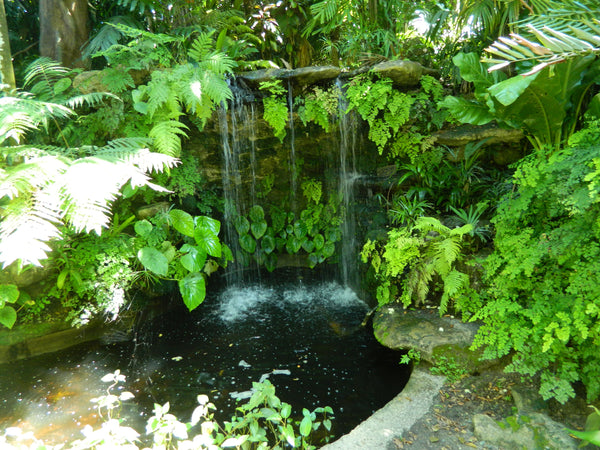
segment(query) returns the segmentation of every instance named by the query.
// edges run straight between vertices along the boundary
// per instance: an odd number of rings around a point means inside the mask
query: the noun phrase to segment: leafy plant
[[[527,375],[540,374],[541,382],[540,391],[544,398],[553,397],[562,402],[575,395],[572,384],[581,380],[586,387],[589,401],[600,396],[600,365],[597,360],[600,312],[597,273],[599,224],[597,219],[599,203],[597,126],[594,122],[571,138],[571,146],[546,158],[534,155],[522,160],[513,178],[517,188],[501,202],[492,221],[496,227],[495,252],[484,262],[489,286],[484,302],[472,306],[473,318],[483,320],[484,324],[475,339],[474,347],[484,347],[484,356],[490,358],[512,354],[512,362],[506,369]]]
[[[435,290],[442,291],[439,307],[440,316],[447,311],[450,300],[459,297],[469,288],[469,276],[455,268],[455,264],[461,257],[461,242],[465,234],[471,232],[471,225],[465,225],[459,228],[451,229],[443,225],[438,219],[431,217],[419,217],[413,228],[406,227],[394,229],[388,232],[388,241],[384,244],[368,240],[361,252],[362,263],[370,262],[378,282],[376,297],[380,305],[399,300],[406,307],[412,304],[419,305],[427,298],[433,281]],[[440,280],[434,283],[434,276]]]
[[[439,106],[446,107],[459,122],[480,125],[494,121],[511,128],[524,128],[531,143],[538,151],[547,146],[557,151],[575,130],[575,125],[583,113],[582,109],[583,99],[595,81],[600,65],[593,55],[570,59],[560,64],[527,75],[508,78],[503,72],[495,71],[488,73],[489,66],[480,62],[477,53],[461,53],[452,58],[464,79],[474,84],[474,100],[458,97],[447,96]]]
[[[408,157],[414,164],[417,160],[428,161],[435,157],[434,144],[435,139],[428,133],[432,128],[440,128],[445,120],[445,113],[440,113],[435,105],[441,94],[441,85],[431,77],[425,75],[421,80],[423,91],[409,92],[401,92],[393,88],[392,79],[384,78],[375,81],[371,80],[366,74],[356,77],[346,85],[346,97],[348,101],[348,108],[346,112],[355,111],[369,124],[369,139],[376,144],[380,155],[387,151],[390,159]]]
[[[441,375],[445,376],[450,383],[455,382],[465,377],[468,373],[468,369],[464,367],[459,363],[453,357],[439,356],[434,359],[434,366],[430,368],[431,373],[435,375]]]
[[[284,95],[286,91],[281,84],[281,80],[277,80],[273,81],[269,81],[261,82],[260,89],[271,94],[263,98],[263,105],[264,109],[263,116],[264,120],[274,129],[274,134],[282,143],[286,135],[285,128],[289,120],[289,110],[287,105],[287,101]]]
[[[287,212],[274,205],[270,207],[268,217],[261,205],[254,205],[250,210],[247,217],[242,215],[238,216],[234,219],[234,225],[237,232],[240,246],[243,252],[242,259],[247,264],[251,257],[270,271],[274,270],[277,264],[278,254],[284,250],[290,254],[307,253],[307,264],[312,268],[333,256],[335,252],[335,245],[341,238],[341,231],[340,226],[343,219],[343,213],[340,209],[338,200],[332,196],[326,204],[321,202],[322,190],[321,184],[314,180],[305,180],[302,184],[303,193],[307,203],[306,208],[301,211],[298,218],[293,212]]]
[[[312,93],[307,93],[304,97],[303,105],[299,108],[298,112],[301,119],[305,125],[311,121],[322,127],[325,132],[329,132],[333,118],[339,114],[339,98],[341,93],[338,87],[334,86],[325,90],[315,86]]]
[[[163,237],[156,238],[157,229],[149,220],[142,220],[135,223],[135,231],[139,239],[137,258],[144,268],[159,278],[176,280],[184,302],[190,311],[194,309],[204,301],[206,292],[205,281],[206,277],[216,270],[218,263],[225,265],[233,259],[229,248],[221,243],[218,237],[221,222],[206,216],[198,216],[194,217],[182,210],[173,209],[168,212],[168,220],[158,226],[165,226],[170,225],[184,237],[185,243],[178,248],[170,241]],[[209,261],[209,257],[217,259]]]
[[[0,324],[8,328],[12,328],[17,318],[17,312],[10,304],[16,303],[20,294],[18,287],[16,285],[8,284],[2,284],[0,287]]]

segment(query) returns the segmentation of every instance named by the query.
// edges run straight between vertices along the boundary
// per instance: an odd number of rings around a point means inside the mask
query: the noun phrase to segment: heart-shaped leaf
[[[251,230],[252,234],[256,239],[260,239],[265,233],[267,229],[267,224],[265,220],[258,222],[252,222],[251,226]]]
[[[169,217],[174,228],[182,234],[189,237],[194,237],[194,218],[188,213],[184,211],[176,209],[174,209],[169,212]]]
[[[246,217],[242,216],[237,216],[234,220],[234,226],[239,235],[244,235],[248,233],[250,229],[250,224]]]
[[[244,235],[239,237],[239,242],[242,249],[247,252],[251,254],[255,252],[256,248],[256,241],[251,235],[247,234]]]
[[[145,268],[154,273],[158,275],[166,276],[168,271],[168,260],[166,256],[162,253],[156,249],[151,247],[144,247],[139,250],[137,256],[139,260]]]
[[[204,301],[206,293],[205,279],[202,273],[191,273],[178,282],[179,288],[184,302],[187,307],[191,311],[200,305]]]

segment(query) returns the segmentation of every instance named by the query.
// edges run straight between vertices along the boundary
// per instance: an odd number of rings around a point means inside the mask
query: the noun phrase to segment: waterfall
[[[290,80],[288,83],[288,104],[289,116],[290,138],[290,152],[289,156],[290,174],[290,203],[292,212],[296,210],[297,182],[297,175],[295,143],[295,132],[293,112],[293,88]]]
[[[358,261],[356,233],[355,188],[355,183],[359,176],[356,169],[357,128],[356,119],[356,114],[345,114],[348,106],[342,89],[341,82],[338,78],[336,84],[340,91],[338,106],[340,143],[339,148],[339,170],[338,191],[345,213],[345,219],[342,225],[342,237],[340,253],[340,263],[341,281],[346,286],[356,288],[358,279],[357,265]]]
[[[248,95],[236,95],[233,101],[228,105],[222,105],[219,111],[218,118],[222,152],[222,178],[224,202],[224,240],[230,247],[234,256],[241,254],[236,230],[234,224],[235,219],[238,215],[247,213],[249,208],[256,202],[257,163],[255,143],[256,139],[256,125],[255,108],[252,97],[248,102]],[[242,283],[242,273],[237,264],[233,263],[233,270],[226,270],[226,278],[229,285]],[[256,274],[258,274],[258,268],[255,264]]]

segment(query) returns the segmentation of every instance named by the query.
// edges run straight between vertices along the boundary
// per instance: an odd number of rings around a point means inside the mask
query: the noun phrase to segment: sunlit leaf
[[[178,282],[179,287],[183,300],[189,311],[191,311],[200,305],[204,301],[206,293],[206,289],[204,276],[200,273],[191,273]]]
[[[169,212],[169,216],[171,220],[173,227],[182,234],[189,237],[194,237],[194,218],[188,213],[184,211],[176,209],[174,209]]]

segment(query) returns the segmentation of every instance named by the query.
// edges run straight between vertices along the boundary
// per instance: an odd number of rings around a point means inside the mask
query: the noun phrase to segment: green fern
[[[438,312],[443,315],[447,310],[450,301],[466,291],[469,286],[469,276],[456,269],[455,265],[462,257],[461,238],[471,230],[470,225],[451,230],[434,217],[419,217],[412,229],[405,227],[394,229],[388,232],[388,239],[385,245],[379,246],[370,241],[365,245],[361,254],[363,262],[371,261],[371,264],[377,275],[379,286],[377,293],[378,301],[383,304],[389,301],[398,300],[406,307],[412,304],[419,305],[426,300],[432,288],[442,293]],[[391,294],[394,290],[401,294],[395,299]],[[441,280],[440,284],[435,280]]]
[[[188,137],[184,130],[188,127],[176,120],[167,120],[156,123],[150,131],[149,137],[153,139],[156,150],[161,153],[172,156],[179,156],[181,149],[181,136]]]

